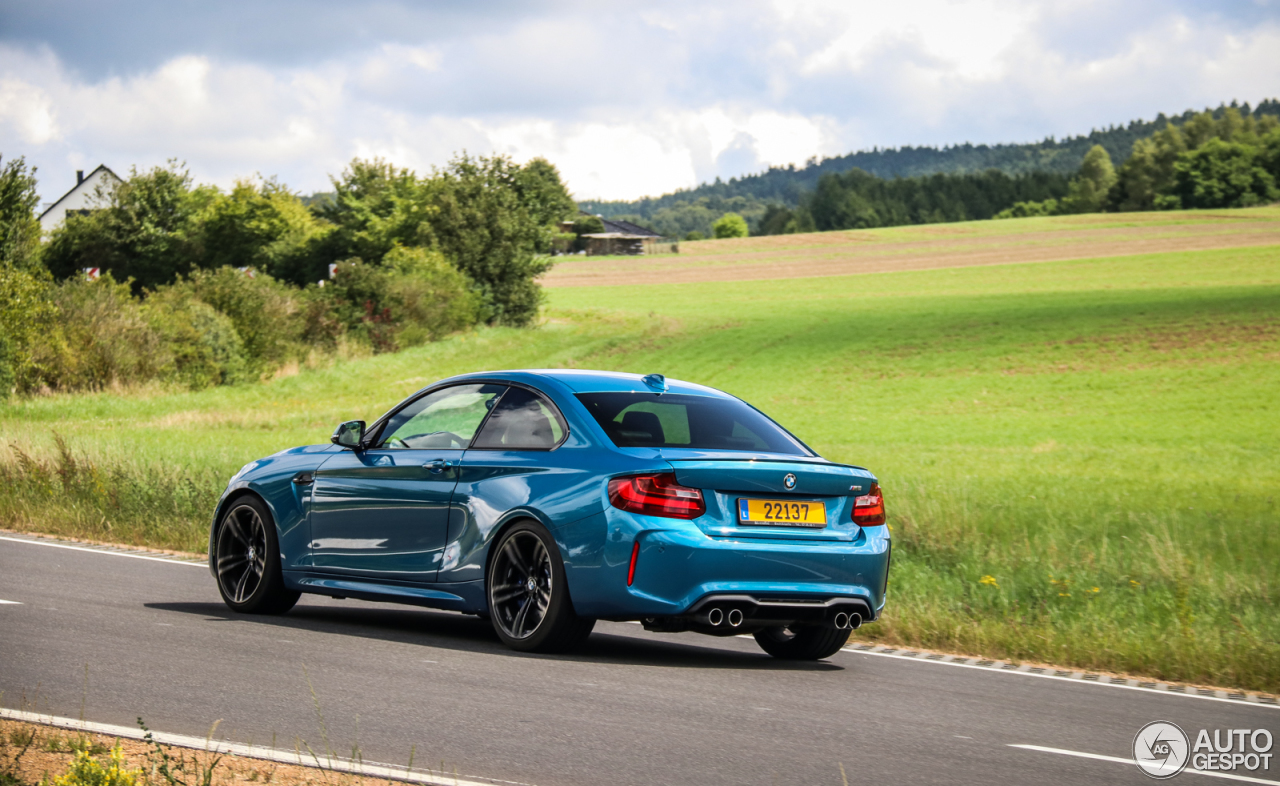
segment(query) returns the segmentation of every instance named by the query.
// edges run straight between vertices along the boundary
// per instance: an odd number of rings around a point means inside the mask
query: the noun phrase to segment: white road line
[[[21,602],[6,600],[0,600],[0,605],[22,605]]]
[[[90,553],[132,558],[179,565],[190,565],[207,569],[207,563],[201,562],[190,562],[173,559],[95,549],[45,541],[0,536],[0,540],[18,543],[58,548]]]
[[[1235,706],[1279,710],[1280,705],[1267,704],[1188,693],[1156,690],[1135,686],[1081,680],[1076,678],[1011,670],[996,669],[972,664],[923,659],[898,654],[845,648],[841,652],[862,655],[871,655],[892,658],[924,664],[941,665],[979,670],[987,673],[1033,677],[1062,681],[1077,685],[1088,685],[1100,687],[1138,691],[1149,695],[1196,699],[1224,702]],[[1266,783],[1276,783],[1271,780]]]
[[[530,785],[512,781],[474,781],[447,775],[436,775],[411,771],[401,766],[364,762],[356,762],[323,756],[318,764],[310,752],[286,751],[267,747],[213,740],[191,736],[152,731],[153,740],[163,744],[320,769],[434,786],[491,786],[495,782],[523,786]],[[90,722],[69,718],[45,715],[0,707],[0,718],[52,726],[84,732],[137,740],[145,738],[140,728]]]
[[[1010,744],[1009,747],[1071,756],[1076,757],[1124,764],[1136,767],[1136,762],[1131,759],[1040,746],[1021,744]],[[1204,771],[1188,768],[1183,770],[1181,774],[1192,774],[1244,782],[1277,785],[1280,781],[1264,779],[1219,772]]]

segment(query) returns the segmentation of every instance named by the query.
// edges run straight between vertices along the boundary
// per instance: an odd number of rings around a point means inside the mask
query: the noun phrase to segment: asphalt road
[[[601,623],[584,650],[568,657],[516,654],[500,646],[487,623],[467,616],[412,608],[306,597],[290,614],[275,618],[238,617],[223,606],[206,568],[0,540],[0,605],[0,705],[131,727],[139,715],[154,729],[203,737],[219,718],[219,738],[293,749],[295,738],[348,755],[357,743],[365,760],[405,765],[413,749],[417,765],[431,763],[466,777],[529,784],[841,784],[841,763],[851,784],[1141,784],[1150,782],[1134,765],[1011,747],[1017,743],[1127,759],[1135,733],[1151,720],[1170,720],[1186,730],[1268,728],[1280,744],[1280,709],[846,652],[818,664],[789,664],[766,657],[750,639],[648,634],[635,624]],[[1203,774],[1183,773],[1174,780],[1211,783]],[[1245,773],[1279,781],[1275,758],[1268,773]]]

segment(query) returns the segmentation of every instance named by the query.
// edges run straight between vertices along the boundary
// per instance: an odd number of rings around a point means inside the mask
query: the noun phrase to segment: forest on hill
[[[1254,107],[1234,102],[1201,112],[1190,110],[1169,117],[1162,113],[1152,120],[1135,120],[1126,125],[1097,129],[1086,135],[1022,144],[973,145],[969,143],[940,147],[877,148],[824,159],[811,159],[802,166],[773,167],[762,173],[708,183],[660,196],[631,201],[580,200],[579,207],[590,214],[635,221],[668,235],[682,237],[693,231],[709,236],[711,224],[728,212],[744,216],[753,233],[758,233],[769,207],[795,209],[815,192],[823,176],[842,175],[856,169],[880,179],[923,178],[935,175],[978,175],[993,169],[1013,179],[1035,173],[1055,174],[1067,178],[1076,174],[1091,148],[1102,147],[1117,167],[1129,158],[1136,144],[1171,126],[1183,126],[1208,112],[1214,120],[1220,120],[1232,109],[1243,118],[1280,117],[1280,100],[1266,99]]]

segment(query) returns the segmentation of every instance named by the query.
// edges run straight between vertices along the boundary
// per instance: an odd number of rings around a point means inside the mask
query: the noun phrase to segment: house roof
[[[646,237],[661,237],[660,233],[627,221],[611,219],[601,219],[605,226],[606,232]]]
[[[617,235],[623,235],[639,237],[652,237],[656,238],[663,237],[660,233],[642,226],[624,220],[600,218],[604,225],[604,232],[588,236]],[[583,216],[589,216],[593,215],[580,210],[579,214]]]
[[[53,211],[60,204],[74,193],[85,183],[95,176],[99,171],[103,171],[118,182],[123,182],[121,178],[117,175],[104,164],[97,167],[64,194],[57,200],[51,204],[39,215],[38,219],[43,219],[45,215]]]

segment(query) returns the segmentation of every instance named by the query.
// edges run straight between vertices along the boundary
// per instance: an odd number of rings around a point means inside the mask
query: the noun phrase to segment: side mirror
[[[365,421],[348,421],[339,425],[331,437],[331,442],[345,448],[350,448],[357,451],[361,450],[366,425]]]

